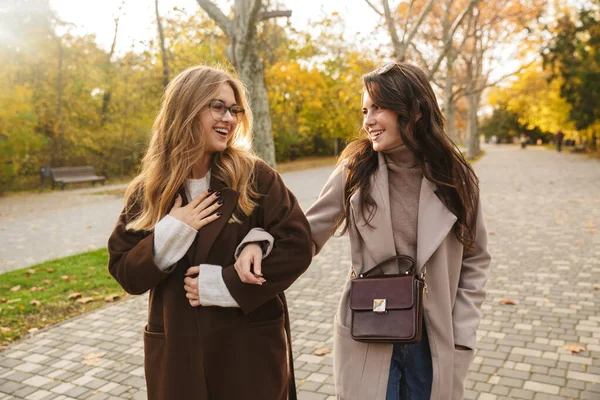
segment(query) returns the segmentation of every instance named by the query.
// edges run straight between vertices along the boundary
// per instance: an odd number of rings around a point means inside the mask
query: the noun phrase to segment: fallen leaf
[[[48,268],[50,267],[46,268],[46,271],[50,273],[54,272],[56,270],[53,268]]]
[[[37,307],[41,305],[41,302],[37,300],[32,300],[30,303],[30,305]]]
[[[52,283],[52,281],[48,280],[43,280],[43,283],[47,285],[51,285]]]
[[[46,289],[43,287],[39,287],[35,286],[30,289],[31,293],[32,292],[44,291]]]
[[[322,348],[315,351],[314,352],[315,355],[322,356],[330,353],[332,350],[328,348]]]
[[[496,233],[494,232],[489,232],[489,234],[488,232],[489,236],[496,236]]]
[[[78,293],[73,293],[68,296],[69,301],[70,300],[74,299],[78,299],[82,297],[82,293],[76,292]]]
[[[600,291],[600,285],[594,285],[594,290],[596,291]]]
[[[503,305],[516,305],[516,302],[513,300],[509,298],[503,298],[505,299],[501,299],[499,303]]]
[[[28,269],[26,272],[30,274],[33,274],[37,271],[34,269]]]
[[[586,350],[585,347],[575,344],[568,344],[563,347],[564,350],[570,351],[573,353],[579,353]]]
[[[17,299],[12,299],[7,301],[6,303],[9,304],[15,303],[21,301],[21,298],[15,298]]]
[[[68,277],[70,276],[64,275],[60,277],[62,278],[61,279],[68,281],[72,278]]]
[[[101,352],[99,353],[91,353],[84,356],[83,358],[86,360],[101,358],[108,353],[104,352]]]
[[[18,285],[13,287],[10,289],[10,291],[15,292],[20,290],[22,288],[20,287],[22,286]]]
[[[76,300],[76,303],[84,304],[88,304],[89,303],[98,300],[94,297],[83,297],[85,298],[80,298]]]
[[[0,333],[7,333],[11,332],[11,329],[9,328],[4,327],[0,327]]]
[[[119,299],[120,299],[120,295],[116,294],[111,294],[107,296],[106,295],[105,300],[104,298],[105,302],[113,302]]]
[[[32,328],[27,331],[31,334],[38,332],[36,331],[39,331],[39,328]]]
[[[25,310],[25,306],[23,305],[19,305],[19,309],[22,311]]]

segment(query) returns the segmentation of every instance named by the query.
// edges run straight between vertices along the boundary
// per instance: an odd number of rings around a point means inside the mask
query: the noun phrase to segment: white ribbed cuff
[[[234,307],[240,307],[228,290],[222,277],[222,267],[217,265],[205,264],[200,264],[199,268],[200,270],[198,278],[198,289],[200,300],[200,305],[205,306]]]
[[[260,242],[268,242],[268,247],[263,253],[263,259],[267,257],[270,253],[272,251],[274,239],[273,236],[262,228],[252,228],[237,247],[234,253],[235,260],[237,260],[241,252],[246,245],[251,243]]]
[[[180,220],[167,214],[163,219],[156,224],[154,230],[154,252],[153,257],[156,264],[163,271],[167,270],[183,258],[196,237],[197,231]]]

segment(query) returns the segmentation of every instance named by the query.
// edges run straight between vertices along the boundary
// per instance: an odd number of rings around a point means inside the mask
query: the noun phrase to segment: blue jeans
[[[423,333],[421,341],[416,344],[394,344],[387,389],[386,400],[429,400],[431,395],[431,389],[433,377],[431,354],[428,340],[424,324],[423,326]]]

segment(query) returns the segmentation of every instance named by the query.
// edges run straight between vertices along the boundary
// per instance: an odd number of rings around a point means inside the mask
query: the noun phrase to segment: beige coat
[[[417,244],[417,272],[426,266],[426,283],[428,287],[428,295],[424,300],[425,321],[431,349],[433,369],[432,400],[462,399],[464,389],[463,385],[473,354],[473,350],[455,350],[455,345],[461,345],[474,349],[476,345],[476,332],[480,319],[480,308],[485,296],[485,286],[489,273],[490,256],[487,250],[487,235],[480,203],[477,217],[476,236],[476,251],[467,254],[451,229],[457,219],[436,196],[434,184],[424,178],[421,187],[418,215]],[[350,277],[349,273],[334,322],[334,374],[337,397],[342,400],[385,400],[392,350],[392,344],[368,344],[355,341],[350,336],[351,315],[349,304]],[[383,155],[379,153],[379,168],[372,177],[371,194],[377,205],[377,211],[369,224],[375,229],[366,226],[359,204],[359,193],[355,193],[351,199],[352,216],[349,226],[352,266],[358,274],[371,268],[386,258],[396,255],[391,222],[388,174]],[[318,201],[306,212],[317,253],[334,233],[335,220],[343,213],[343,195],[344,167],[336,169],[323,189]]]

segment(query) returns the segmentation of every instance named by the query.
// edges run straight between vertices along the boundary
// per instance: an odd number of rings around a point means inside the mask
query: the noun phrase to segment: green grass
[[[125,296],[123,290],[107,271],[108,254],[106,249],[94,251],[47,262],[30,267],[1,274],[0,293],[0,345],[6,345],[26,336],[31,328],[44,328],[106,304],[105,297],[112,295]],[[88,298],[92,300],[84,304],[68,296],[78,293],[82,299]]]

